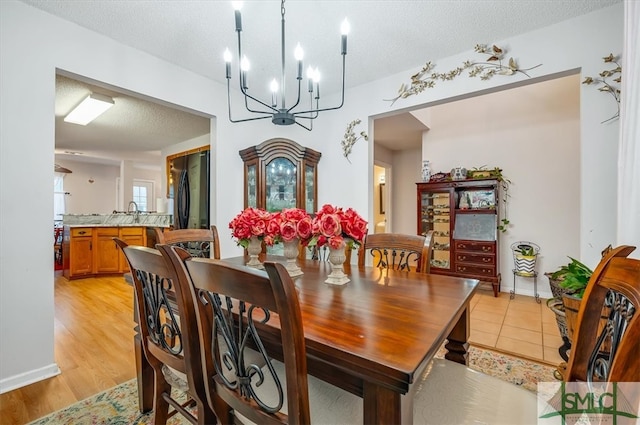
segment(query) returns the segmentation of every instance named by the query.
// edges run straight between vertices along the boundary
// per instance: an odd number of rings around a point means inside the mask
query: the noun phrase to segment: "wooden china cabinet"
[[[478,179],[417,183],[417,200],[418,234],[425,235],[428,231],[433,230],[434,243],[431,260],[431,273],[473,278],[492,284],[494,296],[499,294],[501,278],[499,264],[498,224],[499,186],[498,179]]]
[[[317,166],[322,153],[302,146],[291,140],[278,138],[265,141],[261,144],[244,149],[239,152],[244,164],[244,208],[251,207],[261,208],[271,212],[280,211],[285,208],[300,208],[313,215],[318,209],[317,202]],[[272,247],[263,246],[263,251],[282,256],[282,245],[277,244]],[[313,253],[301,246],[299,258],[311,257]]]
[[[293,141],[285,139],[271,139],[258,145],[247,148],[239,152],[244,164],[244,206],[262,208],[270,212],[279,211],[285,208],[298,208],[306,210],[310,214],[317,212],[317,166],[322,153],[304,147]]]

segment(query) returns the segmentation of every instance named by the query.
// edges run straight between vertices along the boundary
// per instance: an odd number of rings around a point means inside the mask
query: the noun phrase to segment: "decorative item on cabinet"
[[[453,180],[462,180],[466,179],[467,173],[467,172],[466,168],[462,167],[456,167],[452,169],[450,173],[452,181]]]
[[[421,175],[423,183],[424,182],[429,182],[431,177],[431,172],[430,161],[428,160],[423,160],[422,163]]]
[[[425,235],[429,231],[433,231],[434,242],[431,263],[431,273],[474,278],[491,284],[495,297],[500,289],[501,276],[499,270],[499,250],[497,237],[499,190],[499,181],[493,177],[487,179],[470,179],[455,181],[435,181],[417,183],[417,196],[418,234]]]

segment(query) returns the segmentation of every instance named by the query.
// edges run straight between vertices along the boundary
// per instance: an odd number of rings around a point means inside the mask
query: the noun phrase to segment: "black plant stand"
[[[527,278],[533,278],[535,299],[537,303],[541,304],[541,300],[537,288],[537,278],[538,274],[535,270],[532,275],[528,274],[524,274],[520,273],[513,268],[513,288],[510,292],[510,299],[513,299],[515,296],[516,276]]]
[[[558,348],[558,352],[560,356],[564,361],[568,361],[569,357],[570,356],[566,353],[571,349],[571,343],[568,338],[569,337],[563,336],[562,339],[564,343],[563,345]]]

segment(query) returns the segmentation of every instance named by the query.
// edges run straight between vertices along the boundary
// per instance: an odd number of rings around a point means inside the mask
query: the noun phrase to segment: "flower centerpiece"
[[[297,208],[285,208],[280,212],[274,214],[273,220],[277,222],[279,227],[278,240],[284,242],[294,241],[296,239],[303,243],[309,240],[312,236],[312,220],[310,216],[305,210]]]
[[[276,241],[280,230],[278,224],[277,220],[274,220],[274,215],[263,209],[251,207],[248,207],[236,216],[229,224],[229,228],[232,229],[232,237],[237,238],[237,243],[248,251],[250,259],[247,265],[258,268],[263,267],[257,257],[262,249],[262,242],[268,245],[273,245]]]
[[[296,263],[300,244],[306,245],[312,236],[312,220],[309,214],[305,210],[297,208],[290,208],[274,214],[272,223],[277,223],[279,229],[278,233],[277,240],[282,242],[284,246],[284,256],[288,259],[285,265],[291,277],[302,275],[302,271]]]
[[[346,258],[345,253],[345,247],[352,249],[362,244],[367,233],[367,223],[353,208],[348,208],[346,211],[341,208],[326,204],[316,213],[313,220],[312,237],[307,245],[320,247],[326,244],[330,249],[329,260],[332,267],[332,271],[325,282],[335,284],[344,284],[350,281],[343,270],[343,264]]]

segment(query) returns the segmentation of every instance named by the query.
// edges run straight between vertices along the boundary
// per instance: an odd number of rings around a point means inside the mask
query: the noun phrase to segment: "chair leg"
[[[231,408],[218,394],[214,393],[215,394],[208,394],[210,406],[212,405],[215,413],[220,423],[224,425],[231,424],[235,424],[235,416]]]
[[[163,396],[164,393],[171,395],[171,386],[165,379],[161,371],[159,370],[155,370],[154,395],[154,410],[153,425],[165,425],[168,419],[169,411],[169,404]]]
[[[197,417],[199,425],[209,425],[218,423],[217,417],[206,402],[197,402]]]

